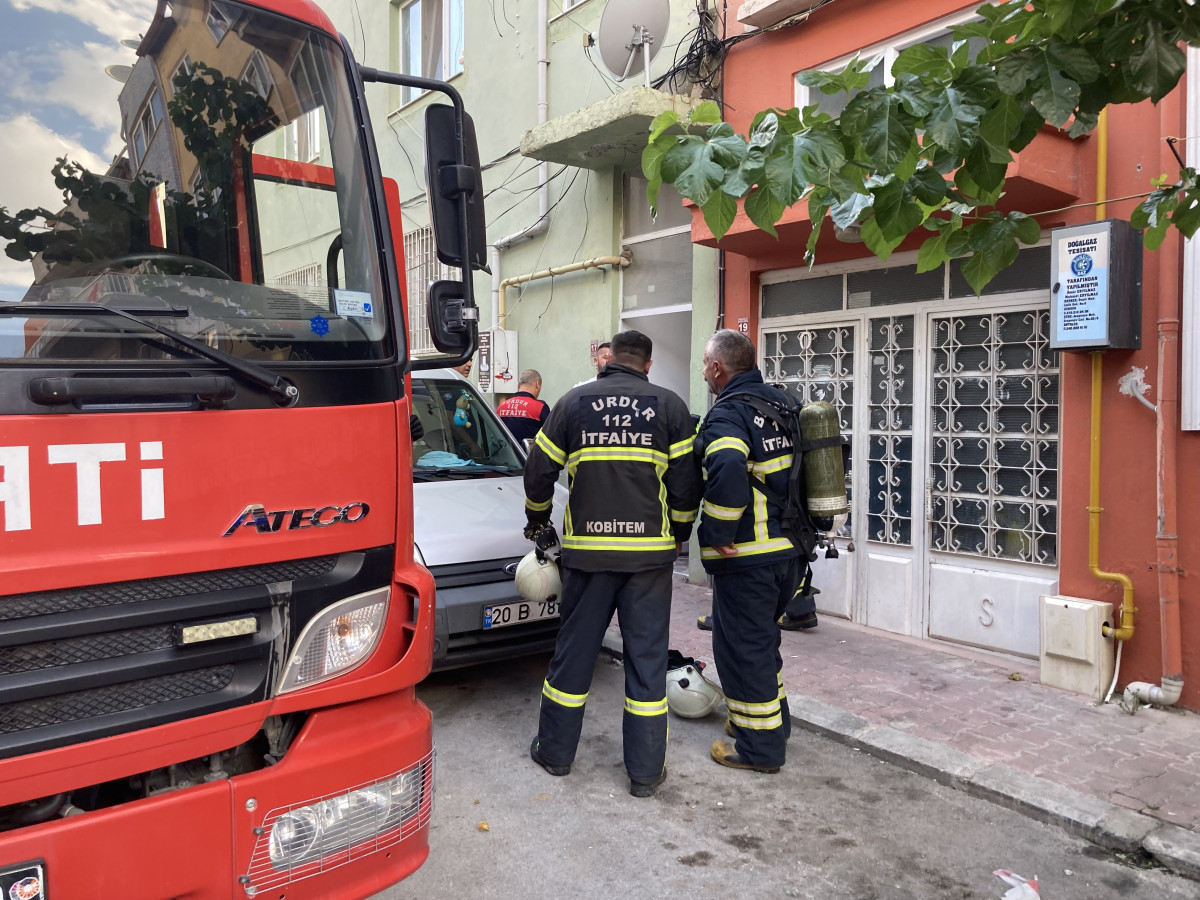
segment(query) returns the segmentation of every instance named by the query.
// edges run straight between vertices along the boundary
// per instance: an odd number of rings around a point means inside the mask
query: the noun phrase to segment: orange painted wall
[[[1173,234],[1158,252],[1145,251],[1141,350],[1108,352],[1104,360],[1100,567],[1132,577],[1137,607],[1134,636],[1124,647],[1120,685],[1136,680],[1158,683],[1163,675],[1156,551],[1156,438],[1154,413],[1117,391],[1117,379],[1133,366],[1145,367],[1153,401],[1159,386],[1156,322],[1160,313],[1159,297],[1167,290],[1169,315],[1179,316],[1182,286],[1181,240]],[[806,22],[747,40],[732,48],[725,69],[726,118],[743,134],[757,110],[794,105],[794,73],[975,5],[947,0],[841,0],[816,11]],[[1121,603],[1120,586],[1095,580],[1088,570],[1088,507],[1090,427],[1090,355],[1066,352],[1061,356],[1060,483],[1060,590],[1064,594]],[[1181,87],[1159,106],[1118,107],[1109,111],[1108,198],[1145,194],[1157,176],[1179,170],[1162,137],[1187,135]],[[1192,572],[1200,572],[1200,505],[1192,501],[1200,487],[1200,433],[1182,433],[1178,439],[1178,521],[1184,692],[1180,705],[1200,710],[1200,614]],[[757,334],[759,278],[765,272],[802,265],[803,238],[794,231],[777,243],[767,236],[748,246],[746,238],[726,259],[726,323],[748,316],[751,334]],[[1095,200],[1097,164],[1095,137],[1068,146],[1061,137],[1043,134],[1034,144],[1047,160],[1067,151],[1074,153],[1079,189],[1076,209],[1040,219],[1043,228],[1094,221],[1097,209],[1081,205]],[[818,249],[818,264],[860,257],[868,252],[861,246],[824,240]],[[1105,216],[1127,218],[1138,200],[1109,202]],[[1063,204],[1038,204],[1038,194],[1021,193],[1019,209],[1032,212]],[[729,34],[739,33],[735,0],[728,11]],[[706,233],[696,210],[698,241]],[[920,238],[902,249],[919,247]]]

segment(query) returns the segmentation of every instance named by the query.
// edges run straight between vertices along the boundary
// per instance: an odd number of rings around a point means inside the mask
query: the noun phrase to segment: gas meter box
[[[1139,233],[1123,220],[1112,219],[1052,230],[1051,297],[1051,325],[1050,348],[1056,350],[1138,349],[1141,345],[1141,300],[1142,246]]]

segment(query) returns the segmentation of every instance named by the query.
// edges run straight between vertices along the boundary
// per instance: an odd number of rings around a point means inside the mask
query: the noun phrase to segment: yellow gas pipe
[[[1122,641],[1132,638],[1134,631],[1133,616],[1135,611],[1133,582],[1126,574],[1104,571],[1099,566],[1100,515],[1103,510],[1100,504],[1100,454],[1103,351],[1091,353],[1091,406],[1089,512],[1089,570],[1096,579],[1120,583],[1123,593],[1120,611],[1120,627],[1104,625],[1103,635]],[[1100,113],[1096,131],[1097,141],[1097,162],[1096,195],[1101,200],[1107,196],[1107,107]],[[1101,201],[1096,208],[1096,218],[1099,222],[1106,217],[1106,204]]]

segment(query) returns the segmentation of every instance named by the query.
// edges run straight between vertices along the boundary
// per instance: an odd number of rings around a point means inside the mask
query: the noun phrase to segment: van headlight
[[[276,694],[281,694],[320,683],[355,667],[365,660],[376,646],[383,629],[390,587],[383,587],[345,599],[324,609],[306,625],[282,674]]]

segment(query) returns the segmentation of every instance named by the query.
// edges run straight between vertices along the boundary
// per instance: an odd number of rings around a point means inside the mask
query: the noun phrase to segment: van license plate
[[[520,624],[528,622],[559,617],[559,611],[557,600],[539,602],[522,602],[483,607],[483,628],[487,629]]]
[[[39,863],[26,863],[16,867],[0,869],[0,896],[6,900],[45,900],[46,893],[44,864]]]

